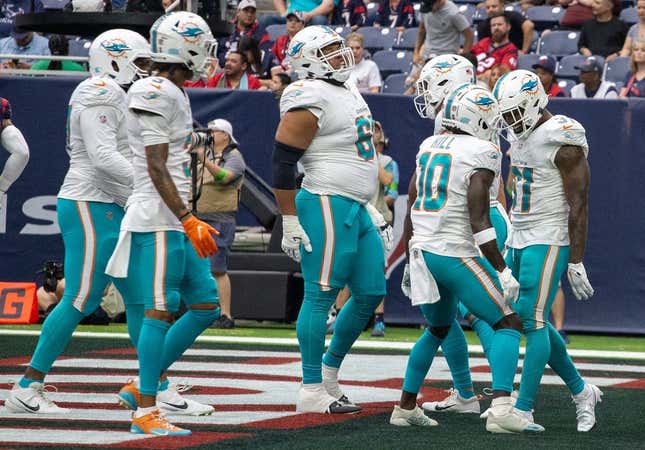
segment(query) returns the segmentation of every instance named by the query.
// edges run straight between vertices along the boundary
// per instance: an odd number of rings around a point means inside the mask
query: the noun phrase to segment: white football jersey
[[[365,204],[375,195],[378,183],[378,164],[372,139],[373,133],[373,120],[369,108],[353,83],[347,83],[343,86],[338,86],[322,80],[305,79],[292,83],[284,90],[280,102],[281,116],[294,109],[307,109],[318,118],[318,130],[311,144],[300,160],[305,172],[302,187],[313,193],[323,195],[338,195],[350,198]]]
[[[184,231],[181,224],[162,199],[149,176],[144,141],[169,144],[166,166],[182,200],[187,206],[191,189],[190,156],[188,149],[192,131],[192,116],[189,99],[184,90],[179,88],[175,84],[163,77],[151,77],[139,80],[133,84],[128,93],[128,101],[127,124],[129,140],[133,155],[134,181],[133,192],[128,201],[125,216],[122,222],[122,229],[139,232],[169,230]],[[155,114],[162,116],[167,124],[167,136],[159,136],[155,131],[142,128],[137,110]]]
[[[428,138],[422,143],[416,158],[417,198],[411,210],[414,244],[425,250],[444,256],[462,257],[479,256],[479,250],[474,241],[468,209],[467,195],[471,177],[477,169],[488,169],[498,176],[501,170],[501,153],[498,147],[490,142],[466,135],[443,134]]]
[[[562,178],[555,161],[558,150],[563,146],[579,146],[587,157],[588,147],[583,126],[575,120],[562,115],[555,115],[531,133],[527,139],[513,142],[511,149],[511,168],[514,179],[513,205],[511,211],[512,228],[508,246],[515,248],[521,248],[531,245],[569,245],[568,224],[569,207],[564,191]]]
[[[125,120],[126,110],[126,93],[115,81],[106,78],[94,77],[83,81],[76,87],[69,101],[67,123],[67,151],[70,158],[70,165],[58,195],[59,198],[74,200],[124,204],[132,189],[132,175],[131,154],[128,144]]]

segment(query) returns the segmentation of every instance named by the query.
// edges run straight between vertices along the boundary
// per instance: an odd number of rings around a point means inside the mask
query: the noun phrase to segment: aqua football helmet
[[[416,90],[417,94],[414,99],[415,108],[420,116],[424,118],[435,119],[436,114],[440,108],[445,99],[455,87],[465,83],[472,84],[476,83],[475,74],[475,70],[471,62],[461,56],[453,54],[447,54],[435,57],[428,61],[423,68],[416,83]]]
[[[525,139],[536,125],[548,103],[548,97],[539,78],[535,73],[525,70],[515,70],[504,75],[497,81],[493,90],[493,95],[498,101],[503,119],[502,127],[511,130],[518,139]]]
[[[447,97],[442,122],[443,126],[447,129],[456,129],[475,137],[498,144],[499,123],[502,116],[497,102],[488,90],[480,86],[469,84],[461,84]]]
[[[105,32],[96,37],[89,48],[89,68],[92,76],[106,76],[112,78],[120,85],[124,86],[129,85],[138,79],[147,76],[147,64],[143,67],[136,66],[138,61],[149,60],[150,56],[150,48],[146,39],[138,33],[125,29],[113,29]]]
[[[342,36],[328,26],[308,26],[296,34],[292,39],[287,52],[288,62],[301,78],[328,79],[344,82],[349,78],[354,64],[354,58],[351,48],[347,47]],[[323,49],[334,44],[339,44],[338,48],[330,52]],[[339,67],[335,68],[332,63],[339,57]]]
[[[168,13],[160,17],[152,26],[150,30],[151,54],[152,61],[164,63],[178,63],[184,65],[193,72],[192,80],[198,80],[201,74],[206,71],[211,59],[216,57],[217,49],[217,42],[213,37],[209,26],[203,18],[193,13],[181,11]]]

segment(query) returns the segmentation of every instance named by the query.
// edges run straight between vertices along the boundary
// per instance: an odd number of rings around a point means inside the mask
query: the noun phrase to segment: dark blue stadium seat
[[[564,9],[558,6],[549,6],[544,5],[540,6],[536,6],[529,8],[526,12],[526,18],[532,21],[535,25],[535,29],[540,31],[546,29],[551,28],[558,24],[564,13]]]
[[[630,7],[635,6],[636,3],[635,0],[622,0],[621,3],[621,9],[625,9]]]
[[[375,21],[377,17],[379,4],[378,2],[371,2],[366,4],[367,14],[366,22],[365,26],[372,26]]]
[[[620,57],[613,59],[606,64],[604,73],[602,78],[606,81],[609,81],[617,83],[623,83],[627,75],[630,71],[630,57]]]
[[[377,28],[369,26],[358,28],[358,32],[364,37],[364,48],[373,53],[379,50],[389,50],[393,45],[397,37],[397,33],[396,29],[386,28],[383,27]]]
[[[271,41],[275,41],[279,36],[286,34],[286,24],[273,24],[268,26],[267,26],[265,31],[267,32]]]
[[[69,56],[73,56],[88,57],[89,55],[89,49],[91,45],[91,41],[82,39],[69,40]]]
[[[421,17],[420,8],[421,4],[419,3],[414,3],[414,6],[413,6],[415,14],[415,18],[417,23],[421,23]]]
[[[566,94],[566,95],[570,97],[571,93],[571,89],[577,84],[577,82],[569,79],[561,79],[563,80],[558,80],[558,85]]]
[[[527,54],[519,55],[517,68],[526,70],[533,71],[532,66],[538,62],[540,55],[529,53],[531,54]]]
[[[578,43],[580,32],[578,31],[562,30],[555,30],[547,33],[543,33],[538,44],[537,52],[540,54],[544,54],[553,56],[557,58],[568,55],[578,53]]]
[[[410,70],[412,62],[412,52],[400,50],[381,50],[372,55],[372,60],[378,65],[382,78],[385,79],[390,75],[394,73],[408,73]]]
[[[580,70],[575,68],[579,66],[589,57],[579,54],[565,56],[561,59],[556,70],[556,74],[558,78],[569,79],[576,81],[579,79]],[[604,66],[604,57],[595,55],[595,58]]]
[[[72,0],[42,0],[42,4],[44,9],[49,10],[61,10]]]
[[[530,53],[536,53],[540,35],[539,35],[538,31],[534,30],[533,31],[533,36],[531,44],[529,50]]]
[[[619,18],[630,25],[635,24],[639,22],[639,20],[636,9],[635,7],[630,7],[623,9],[620,13],[620,14]]]
[[[408,28],[402,33],[400,34],[394,42],[392,48],[393,49],[413,50],[415,46],[417,34],[418,34],[418,28]]]
[[[402,73],[394,74],[387,77],[384,82],[382,90],[383,93],[400,94],[404,93],[406,89],[405,80],[408,74]]]
[[[351,27],[336,26],[335,28],[334,26],[334,30],[343,37],[345,38],[345,37],[352,32]]]
[[[476,6],[472,4],[462,4],[458,5],[459,12],[467,19],[470,25],[474,24],[473,23],[473,18],[475,14],[476,10]]]

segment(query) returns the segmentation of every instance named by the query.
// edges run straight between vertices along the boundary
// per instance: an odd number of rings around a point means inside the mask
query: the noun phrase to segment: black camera
[[[44,275],[43,289],[49,293],[54,293],[57,287],[58,281],[64,278],[64,265],[62,262],[52,261],[46,261],[41,271]]]
[[[213,144],[213,137],[209,129],[198,129],[193,132],[193,137],[191,145],[192,148],[203,147],[207,148],[211,148]]]

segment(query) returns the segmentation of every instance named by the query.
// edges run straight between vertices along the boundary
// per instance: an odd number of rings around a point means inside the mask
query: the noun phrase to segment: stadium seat
[[[476,9],[475,5],[471,4],[460,4],[458,7],[459,11],[468,21],[471,26],[473,23],[473,18],[475,14],[476,10]]]
[[[334,31],[335,31],[339,34],[344,38],[352,32],[351,27],[336,26],[335,28],[334,26]]]
[[[476,8],[476,9],[473,16],[473,23],[477,24],[487,19],[487,13],[485,9],[486,8]]]
[[[421,4],[419,3],[414,3],[413,6],[415,15],[415,19],[417,23],[421,23],[421,17],[420,8]]]
[[[371,2],[366,4],[367,13],[366,22],[365,26],[372,26],[374,23],[377,17],[379,4],[378,2]]]
[[[286,34],[286,24],[273,24],[268,26],[267,26],[265,31],[267,32],[271,41],[275,41],[279,36]]]
[[[564,9],[558,6],[549,6],[544,5],[540,6],[536,6],[529,8],[526,12],[526,18],[532,21],[535,25],[535,29],[540,31],[546,29],[551,28],[556,25],[558,25],[560,20],[564,14]]]
[[[372,53],[379,50],[387,50],[391,49],[397,37],[397,30],[389,28],[377,28],[369,26],[358,28],[358,32],[364,37],[364,48],[365,48]]]
[[[579,66],[589,57],[584,55],[578,54],[564,56],[560,61],[557,67],[556,72],[556,76],[559,78],[570,79],[576,81],[579,79],[580,70],[575,67]],[[602,64],[604,65],[604,57],[595,55],[594,57]]]
[[[44,9],[47,10],[63,10],[64,8],[71,0],[42,0],[42,4]]]
[[[621,3],[621,10],[624,9],[634,6],[635,6],[636,3],[635,0],[622,0]]]
[[[631,25],[635,24],[639,22],[639,20],[636,9],[635,7],[629,7],[622,10],[619,17],[620,19],[630,25]]]
[[[625,79],[627,75],[630,71],[630,57],[619,57],[607,62],[603,76],[603,80],[618,83],[624,83]]]
[[[405,80],[408,75],[404,73],[399,73],[397,74],[393,74],[387,77],[384,82],[382,90],[383,93],[398,94],[402,94],[406,91]]]
[[[531,44],[529,50],[530,53],[536,53],[538,44],[540,36],[538,32],[539,31],[533,30],[533,36]]]
[[[548,33],[543,33],[538,44],[537,53],[544,55],[544,54],[553,56],[557,58],[568,55],[578,53],[578,43],[580,32],[578,31],[555,30]]]
[[[570,97],[571,93],[571,89],[577,84],[577,82],[569,79],[561,79],[563,80],[558,80],[558,85],[566,94],[566,95]]]
[[[408,73],[410,70],[412,62],[412,52],[400,50],[384,50],[376,52],[372,57],[372,60],[378,65],[382,78],[385,79],[390,75],[394,73]]]
[[[517,68],[526,70],[533,71],[532,66],[538,62],[540,55],[535,54],[527,54],[519,55]]]
[[[418,28],[407,28],[394,42],[392,48],[393,49],[413,50],[414,49],[418,32]]]
[[[88,57],[89,55],[89,49],[91,45],[91,41],[82,39],[75,40],[69,40],[69,56]]]

